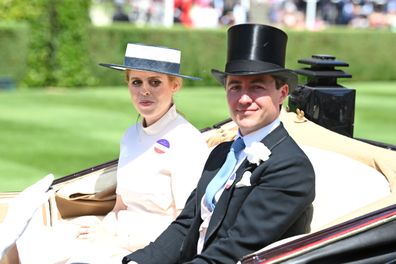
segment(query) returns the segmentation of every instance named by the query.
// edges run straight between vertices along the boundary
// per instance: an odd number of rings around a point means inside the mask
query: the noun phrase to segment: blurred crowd
[[[173,8],[172,13],[173,19],[172,23],[180,23],[187,27],[202,28],[213,28],[224,25],[228,26],[234,24],[249,22],[262,22],[292,28],[302,29],[306,27],[307,2],[314,2],[315,13],[314,18],[314,29],[320,29],[329,25],[345,25],[357,28],[389,28],[396,31],[396,0],[281,0],[114,0],[115,10],[112,21],[124,21],[139,24],[145,24],[160,25],[164,23],[166,4],[172,3]]]

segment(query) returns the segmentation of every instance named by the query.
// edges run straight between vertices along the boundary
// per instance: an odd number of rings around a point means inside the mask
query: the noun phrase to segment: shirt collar
[[[280,125],[280,120],[281,119],[277,118],[275,120],[266,126],[255,131],[244,136],[241,136],[241,135],[238,129],[237,136],[238,137],[242,137],[242,138],[244,141],[246,147],[250,147],[250,145],[254,142],[259,142],[277,127]]]

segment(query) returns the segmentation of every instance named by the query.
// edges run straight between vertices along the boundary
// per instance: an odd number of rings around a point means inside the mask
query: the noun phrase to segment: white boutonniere
[[[251,163],[256,165],[259,166],[261,162],[268,160],[268,159],[271,154],[271,152],[263,143],[259,142],[253,142],[250,146],[245,148],[245,152],[247,156],[247,160]]]

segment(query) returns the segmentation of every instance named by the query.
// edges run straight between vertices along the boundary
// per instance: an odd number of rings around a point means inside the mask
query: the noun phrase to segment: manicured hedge
[[[0,23],[0,78],[12,78],[17,82],[21,80],[25,76],[26,72],[26,65],[28,49],[28,39],[27,37],[29,28],[27,24],[19,23]]]
[[[86,80],[85,85],[123,85],[124,81],[122,73],[98,66],[99,62],[114,63],[122,63],[127,42],[134,42],[172,47],[182,49],[182,64],[181,73],[201,77],[202,81],[192,81],[186,80],[186,86],[203,85],[211,85],[216,84],[210,73],[211,68],[224,69],[226,53],[226,29],[210,30],[198,30],[175,27],[171,29],[165,28],[137,27],[130,24],[115,24],[107,27],[91,27],[87,29],[86,37],[70,37],[77,45],[68,46],[70,42],[64,41],[63,50],[73,51],[77,52],[61,52],[63,59],[56,62],[59,67],[55,70],[55,85],[70,86],[83,86],[84,82],[80,80]],[[297,31],[286,30],[289,35],[286,66],[292,69],[302,68],[307,66],[296,62],[300,59],[307,58],[314,54],[332,54],[338,59],[349,63],[349,67],[338,68],[352,74],[353,81],[376,81],[380,80],[389,81],[396,80],[396,64],[394,60],[396,53],[394,46],[396,42],[396,34],[388,31],[368,30],[355,30],[347,28],[334,28],[319,32]],[[22,34],[24,27],[16,27],[5,29],[0,27],[0,56],[5,57],[7,61],[0,62],[0,76],[7,65],[13,64],[9,71],[15,77],[25,71],[25,64],[21,63],[15,65],[10,58],[17,56],[23,62],[26,43],[29,34]],[[66,71],[74,65],[79,65],[82,70],[75,74]],[[17,33],[9,33],[7,38],[3,37],[4,32],[14,31]],[[15,42],[24,47],[20,49],[14,48]],[[73,23],[68,27],[78,27],[77,23]]]
[[[356,30],[345,28],[337,28],[319,32],[289,32],[288,53],[287,51],[288,65],[293,69],[305,67],[309,65],[298,64],[297,60],[303,58],[308,58],[313,54],[329,54],[334,55],[338,59],[348,63],[350,67],[341,67],[337,68],[352,74],[352,80],[357,81],[391,81],[396,80],[396,49],[393,47],[396,42],[396,34],[389,31],[373,30]]]
[[[95,80],[89,71],[88,65],[90,61],[88,46],[88,36],[90,21],[88,14],[90,6],[90,1],[84,0],[62,0],[53,5],[55,16],[55,21],[56,25],[53,25],[54,51],[52,74],[54,81],[57,86],[76,87],[95,84]]]
[[[27,2],[24,0],[13,0],[9,1],[0,1],[0,21],[7,21],[2,23],[5,28],[12,21],[23,22],[29,26],[29,30],[28,34],[20,35],[14,39],[10,39],[3,41],[3,36],[0,34],[0,48],[5,48],[0,51],[0,56],[10,50],[17,55],[12,54],[7,56],[24,56],[26,62],[19,66],[21,69],[10,72],[4,71],[4,73],[15,79],[20,85],[32,87],[60,86],[71,87],[91,85],[95,84],[94,78],[88,70],[87,64],[89,64],[88,49],[88,28],[90,24],[89,15],[90,1],[84,0],[32,0]],[[11,67],[17,67],[12,60],[6,60],[3,65],[0,65],[0,75],[2,75],[4,69],[11,65]],[[18,49],[14,45],[14,41],[19,42],[28,43],[28,49]],[[18,73],[24,71],[24,75],[20,76]],[[12,30],[12,25],[7,30]],[[15,30],[19,27],[15,25]]]
[[[292,69],[297,69],[310,66],[298,63],[298,59],[309,58],[314,54],[328,54],[336,56],[336,59],[349,63],[349,67],[339,67],[337,68],[351,74],[354,81],[396,80],[396,64],[394,60],[396,53],[394,46],[396,42],[396,34],[388,31],[364,30],[356,30],[345,28],[335,28],[319,32],[298,31],[286,30],[289,36],[286,66]],[[195,30],[178,28],[174,29],[138,28],[128,25],[116,25],[116,26],[91,28],[90,47],[92,59],[97,62],[108,62],[121,63],[123,59],[125,48],[127,42],[140,42],[150,44],[164,45],[181,49],[183,53],[182,62],[182,69],[183,73],[202,77],[205,80],[198,82],[187,82],[191,85],[216,84],[210,73],[211,68],[224,69],[226,53],[226,29],[214,30]],[[101,84],[110,85],[120,82],[119,74],[93,65],[92,71]]]

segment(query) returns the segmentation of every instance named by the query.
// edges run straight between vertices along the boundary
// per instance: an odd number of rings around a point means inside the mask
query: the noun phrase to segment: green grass
[[[21,190],[50,172],[59,177],[117,158],[118,154],[119,141],[126,128],[137,121],[137,115],[132,106],[126,88],[120,87],[101,88],[76,90],[49,89],[45,90],[28,90],[9,92],[0,92],[0,191],[10,191]],[[357,90],[357,94],[355,118],[355,136],[388,143],[396,144],[396,90],[395,83],[360,83],[355,82],[344,85]],[[198,128],[207,127],[228,117],[228,113],[223,89],[219,87],[209,87],[201,88],[196,87],[189,89],[183,89],[174,97],[180,112]]]
[[[347,86],[356,89],[356,99],[355,122],[354,137],[369,139],[396,145],[396,82],[377,82],[373,83],[367,82],[363,83],[354,83]]]
[[[133,108],[126,87],[112,87],[110,88],[73,90],[28,90],[13,92],[0,92],[0,191],[7,191],[20,190],[47,174],[52,172],[57,178],[113,159],[118,158],[119,141],[127,127],[136,122],[137,115]],[[200,89],[183,89],[174,97],[180,112],[196,126],[200,128],[209,126],[227,117],[227,111],[223,89],[219,87]]]

